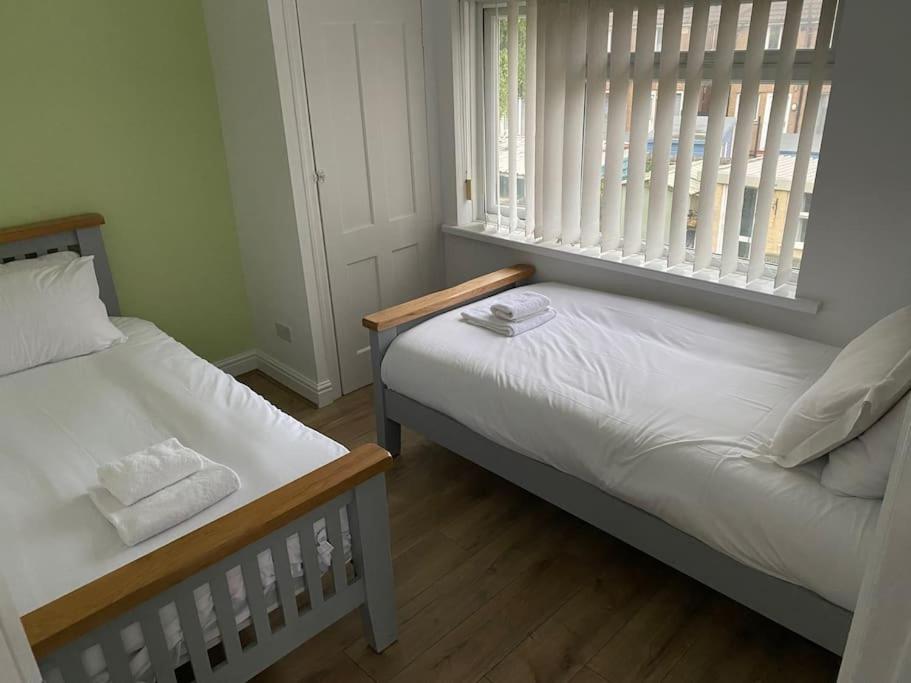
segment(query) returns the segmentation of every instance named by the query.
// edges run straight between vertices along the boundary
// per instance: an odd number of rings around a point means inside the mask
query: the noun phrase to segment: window
[[[770,24],[768,29],[765,47],[768,50],[777,50],[780,48],[782,35],[783,25],[779,24]]]
[[[663,5],[583,0],[508,0],[502,4],[480,5],[482,28],[478,95],[483,113],[484,220],[491,231],[598,258],[794,297],[829,94],[836,0],[781,0],[753,3],[734,0],[697,0]],[[792,192],[802,200],[789,202]]]
[[[795,243],[795,248],[803,249],[809,218],[810,207],[812,199],[812,193],[804,193],[803,198],[803,202],[799,216],[798,232]]]
[[[787,11],[787,2],[781,0],[772,3],[769,14],[768,27],[766,32],[765,47],[766,50],[779,50],[781,47],[785,16]],[[809,23],[809,17],[805,18]]]
[[[738,257],[744,259],[749,257],[751,247],[754,216],[757,199],[757,188],[748,186],[744,188],[744,198],[739,233]]]
[[[491,163],[495,167],[489,175],[492,180],[496,178],[496,189],[488,186],[488,200],[494,208],[492,213],[508,220],[513,211],[510,201],[510,130],[515,134],[515,159],[516,205],[517,221],[524,220],[526,195],[524,162],[526,118],[523,114],[526,104],[526,71],[527,67],[526,46],[526,17],[517,13],[515,72],[511,71],[507,14],[495,10],[487,19],[487,30],[490,52],[496,56],[495,75],[495,89],[484,93],[484,98],[494,98],[489,103],[494,114],[488,121],[495,122],[496,131],[489,139],[493,144],[490,149]],[[511,86],[515,87],[516,109],[511,113],[509,107]],[[514,128],[510,126],[510,115],[515,117]],[[510,82],[510,73],[515,73],[514,83]]]

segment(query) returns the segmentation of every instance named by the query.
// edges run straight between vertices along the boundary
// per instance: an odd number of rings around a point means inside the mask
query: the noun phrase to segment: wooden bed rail
[[[535,272],[534,266],[523,264],[508,267],[470,280],[450,288],[438,291],[364,317],[362,323],[364,327],[379,332],[464,303],[488,293],[531,278]]]
[[[23,616],[22,621],[32,649],[39,660],[58,648],[153,597],[159,593],[274,531],[278,530],[314,509],[390,468],[393,462],[389,453],[375,444],[366,444],[314,471],[66,595]]]
[[[22,225],[0,228],[0,244],[5,244],[86,228],[100,227],[106,223],[104,217],[98,213],[86,213]]]

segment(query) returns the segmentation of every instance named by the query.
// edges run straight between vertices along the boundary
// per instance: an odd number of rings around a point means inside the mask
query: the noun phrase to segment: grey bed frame
[[[333,491],[350,486],[333,497],[313,495],[314,504],[291,506],[303,512],[298,518],[263,535],[150,597],[140,601],[93,628],[88,628],[38,657],[43,678],[71,683],[89,683],[83,653],[99,645],[112,682],[133,681],[121,630],[139,623],[150,665],[142,679],[173,683],[177,678],[174,654],[167,648],[159,609],[173,603],[177,610],[187,652],[178,664],[190,666],[196,682],[230,682],[247,680],[353,610],[360,610],[368,643],[378,653],[397,639],[385,476],[365,466],[360,472],[355,465]],[[119,305],[101,233],[104,218],[99,214],[86,214],[0,231],[0,263],[66,250],[93,256],[101,296],[110,315],[119,315]],[[220,647],[206,643],[193,592],[207,583],[212,596]],[[226,578],[227,571],[240,566],[251,616],[248,624],[237,625]],[[332,549],[330,568],[325,576],[320,574],[313,525],[323,519]],[[257,556],[269,552],[275,568],[276,582],[270,595],[261,584]],[[298,536],[302,555],[302,578],[294,580],[286,540]],[[345,558],[342,526],[343,510],[349,523],[351,560]],[[198,530],[202,534],[219,520]],[[270,610],[273,595],[278,605]]]
[[[582,480],[495,443],[446,415],[386,387],[381,380],[381,365],[385,353],[398,334],[453,307],[449,307],[410,320],[405,324],[378,331],[369,329],[378,443],[395,455],[401,451],[401,426],[406,426],[501,477],[513,483],[812,641],[838,655],[843,654],[853,613],[800,586],[778,579],[742,564],[652,515],[621,500]],[[475,300],[510,287],[516,283],[495,289],[489,289]]]

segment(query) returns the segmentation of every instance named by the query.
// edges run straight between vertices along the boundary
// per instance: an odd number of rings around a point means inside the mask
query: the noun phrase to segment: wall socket
[[[276,322],[275,325],[275,331],[277,336],[281,339],[287,342],[292,342],[292,332],[290,327],[282,323]]]

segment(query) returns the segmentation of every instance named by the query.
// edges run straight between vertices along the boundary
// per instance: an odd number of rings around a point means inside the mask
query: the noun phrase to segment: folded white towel
[[[94,487],[89,490],[89,496],[97,508],[115,528],[122,541],[129,546],[135,545],[200,513],[240,488],[240,482],[236,473],[229,468],[200,456],[204,466],[197,472],[129,506],[124,506],[104,488]]]
[[[556,311],[549,307],[539,313],[522,319],[518,321],[507,321],[498,317],[482,304],[468,308],[462,311],[461,316],[464,322],[484,328],[501,335],[509,337],[516,336],[540,326],[552,320],[556,315]]]
[[[551,302],[548,296],[522,288],[509,291],[499,295],[489,301],[491,312],[501,319],[516,322],[530,317],[544,311],[550,306]]]
[[[199,471],[203,466],[202,456],[181,444],[176,438],[170,438],[164,441],[110,463],[99,466],[97,470],[98,482],[105,488],[123,505],[128,506]]]

